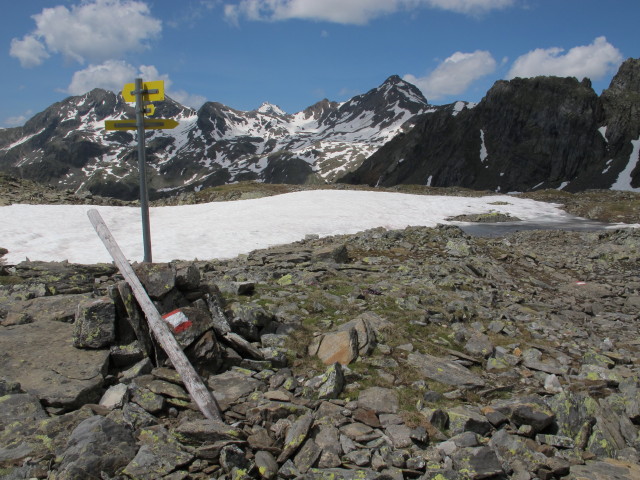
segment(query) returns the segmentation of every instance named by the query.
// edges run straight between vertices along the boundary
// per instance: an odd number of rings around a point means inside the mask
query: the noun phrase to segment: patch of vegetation
[[[0,275],[0,285],[15,285],[24,283],[24,279],[20,277],[12,275]]]

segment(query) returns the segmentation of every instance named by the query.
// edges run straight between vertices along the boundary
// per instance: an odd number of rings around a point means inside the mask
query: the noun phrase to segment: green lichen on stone
[[[53,439],[46,435],[35,435],[35,439],[40,441],[48,450],[53,450]]]
[[[283,286],[285,286],[293,284],[293,278],[291,274],[287,274],[277,280],[278,285]]]

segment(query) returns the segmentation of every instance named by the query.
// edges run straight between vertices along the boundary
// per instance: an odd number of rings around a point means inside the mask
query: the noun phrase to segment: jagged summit
[[[410,127],[415,116],[426,111],[426,101],[413,94],[403,82],[393,78],[367,93],[341,104],[325,99],[296,114],[288,114],[276,105],[266,102],[251,112],[240,111],[217,102],[206,102],[197,111],[183,106],[168,97],[156,106],[156,117],[177,119],[181,123],[175,130],[152,130],[147,132],[147,160],[150,168],[149,183],[153,197],[243,180],[257,180],[272,183],[322,183],[334,181],[337,176],[353,169],[390,139]],[[104,132],[104,119],[133,118],[133,107],[113,92],[96,89],[81,96],[70,97],[53,105],[27,122],[24,127],[0,131],[0,170],[66,188],[125,199],[138,198],[135,135],[130,132]]]
[[[286,112],[276,105],[268,102],[263,102],[262,104],[256,111],[260,113],[267,114],[278,115],[282,116],[286,115]]]
[[[147,131],[147,158],[150,171],[149,182],[151,198],[232,182],[251,180],[273,183],[321,183],[341,181],[386,186],[411,183],[442,187],[453,186],[500,191],[522,191],[551,188],[573,191],[595,188],[640,190],[640,59],[630,59],[623,63],[608,89],[599,97],[588,80],[552,77],[522,78],[496,82],[479,104],[455,103],[433,107],[417,87],[393,74],[377,87],[339,104],[325,99],[293,115],[268,102],[247,113],[216,102],[207,102],[197,111],[183,106],[169,98],[158,105],[155,115],[180,121],[177,129]],[[130,132],[104,132],[105,118],[132,118],[134,109],[113,92],[96,89],[84,95],[66,98],[33,117],[22,127],[0,130],[0,170],[17,176],[83,192],[134,200],[138,195],[135,135]]]
[[[604,189],[640,190],[640,86],[640,61],[631,59],[623,64],[612,82],[612,86],[599,97],[588,79],[580,81],[572,77],[565,78],[545,76],[497,81],[479,104],[470,109],[460,102],[422,116],[414,128],[403,137],[397,137],[371,156],[356,170],[347,174],[340,181],[385,186],[401,184],[421,184],[441,187],[454,186],[503,192],[515,192],[551,188],[573,191],[597,188]]]

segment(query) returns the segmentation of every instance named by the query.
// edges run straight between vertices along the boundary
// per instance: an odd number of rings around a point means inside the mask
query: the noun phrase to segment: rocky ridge
[[[593,189],[636,191],[640,188],[638,157],[640,147],[640,59],[627,59],[620,67],[607,89],[598,96],[587,79],[549,77],[521,78],[496,82],[478,105],[465,102],[431,106],[417,88],[394,74],[379,86],[342,103],[324,100],[292,115],[267,102],[253,111],[240,111],[216,102],[208,102],[196,111],[169,99],[157,105],[156,116],[177,119],[181,124],[174,130],[151,130],[146,133],[148,173],[151,198],[160,198],[230,183],[246,181],[314,185],[338,182],[388,187],[411,184],[439,187],[457,187],[504,192],[524,192],[551,189],[575,192]],[[65,99],[33,117],[23,127],[0,129],[0,171],[80,192],[132,201],[138,195],[135,135],[129,132],[104,132],[104,119],[132,118],[132,109],[116,93],[96,89],[84,95]]]
[[[0,386],[0,471],[5,478],[84,478],[99,471],[102,478],[231,479],[257,478],[352,479],[573,479],[638,478],[640,418],[638,326],[640,235],[636,229],[589,233],[528,231],[498,239],[471,237],[451,226],[390,231],[378,229],[347,236],[315,238],[251,253],[231,260],[135,266],[138,274],[162,314],[179,308],[191,324],[173,323],[177,339],[214,394],[223,413],[224,424],[204,419],[191,403],[177,377],[148,334],[129,290],[111,265],[82,266],[63,263],[26,262],[2,268],[0,339],[3,365]]]
[[[322,184],[358,166],[364,159],[397,134],[410,128],[416,116],[430,110],[450,110],[450,107],[431,107],[417,88],[393,75],[378,87],[342,103],[323,100],[300,112],[289,114],[267,103],[252,111],[240,111],[216,102],[207,102],[197,111],[181,105],[170,98],[157,104],[155,117],[176,119],[180,125],[172,130],[148,130],[145,137],[150,197],[156,198],[232,182],[255,180],[271,183]],[[70,97],[49,107],[26,122],[23,127],[0,129],[0,171],[75,191],[130,200],[137,198],[137,140],[131,131],[104,131],[104,120],[134,118],[133,108],[114,92],[95,89],[81,96]]]
[[[416,184],[443,187],[453,186],[507,192],[521,192],[551,188],[574,192],[590,189],[638,190],[640,186],[640,170],[638,162],[638,147],[640,141],[640,60],[631,58],[623,63],[608,88],[599,96],[593,89],[588,79],[548,77],[524,78],[496,82],[481,101],[473,108],[466,108],[452,116],[439,111],[423,115],[412,130],[391,140],[353,171],[342,177],[340,182],[386,186],[401,184]]]

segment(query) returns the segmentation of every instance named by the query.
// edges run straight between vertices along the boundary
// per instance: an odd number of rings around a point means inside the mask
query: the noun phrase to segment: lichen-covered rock
[[[115,326],[116,322],[115,311],[115,306],[112,300],[107,297],[94,299],[85,301],[78,305],[74,324],[73,341],[74,346],[78,348],[85,348],[98,349],[110,346],[115,340]]]
[[[108,418],[99,416],[92,416],[80,423],[73,431],[68,441],[67,447],[61,456],[61,460],[56,478],[60,480],[81,480],[104,473],[110,476],[114,475],[131,461],[136,453],[137,447],[131,431],[127,428],[114,422]]]
[[[174,266],[170,264],[159,264],[141,263],[134,266],[134,270],[140,281],[151,299],[157,300],[161,299],[174,289],[176,285],[176,270]]]
[[[382,413],[398,413],[399,407],[398,392],[392,389],[380,387],[371,387],[360,392],[357,403],[360,407],[372,410],[379,414]]]
[[[317,399],[330,399],[337,398],[343,390],[345,383],[345,379],[342,367],[340,363],[337,362],[328,367],[324,374],[311,380],[310,381],[308,386],[314,390],[317,394]]]
[[[284,447],[277,459],[279,463],[282,463],[294,454],[306,439],[314,420],[312,415],[308,414],[302,416],[293,423],[286,436],[284,442]]]
[[[274,456],[269,452],[261,450],[261,451],[256,452],[254,460],[258,472],[261,477],[270,480],[276,478],[278,471],[278,464]]]
[[[467,475],[470,479],[477,480],[495,477],[503,473],[502,466],[494,451],[488,447],[484,446],[482,447],[471,447],[463,448],[455,452],[453,459],[454,466],[458,471]]]
[[[141,446],[135,456],[124,469],[122,473],[132,478],[143,480],[153,480],[164,477],[178,468],[185,466],[193,460],[193,454],[187,452],[179,442],[174,438],[170,434],[164,427],[158,426],[144,428],[138,436],[138,440]]]
[[[416,368],[424,377],[435,380],[448,385],[467,387],[480,387],[485,385],[485,381],[480,377],[461,365],[432,355],[419,353],[411,353],[408,357],[408,363]]]

